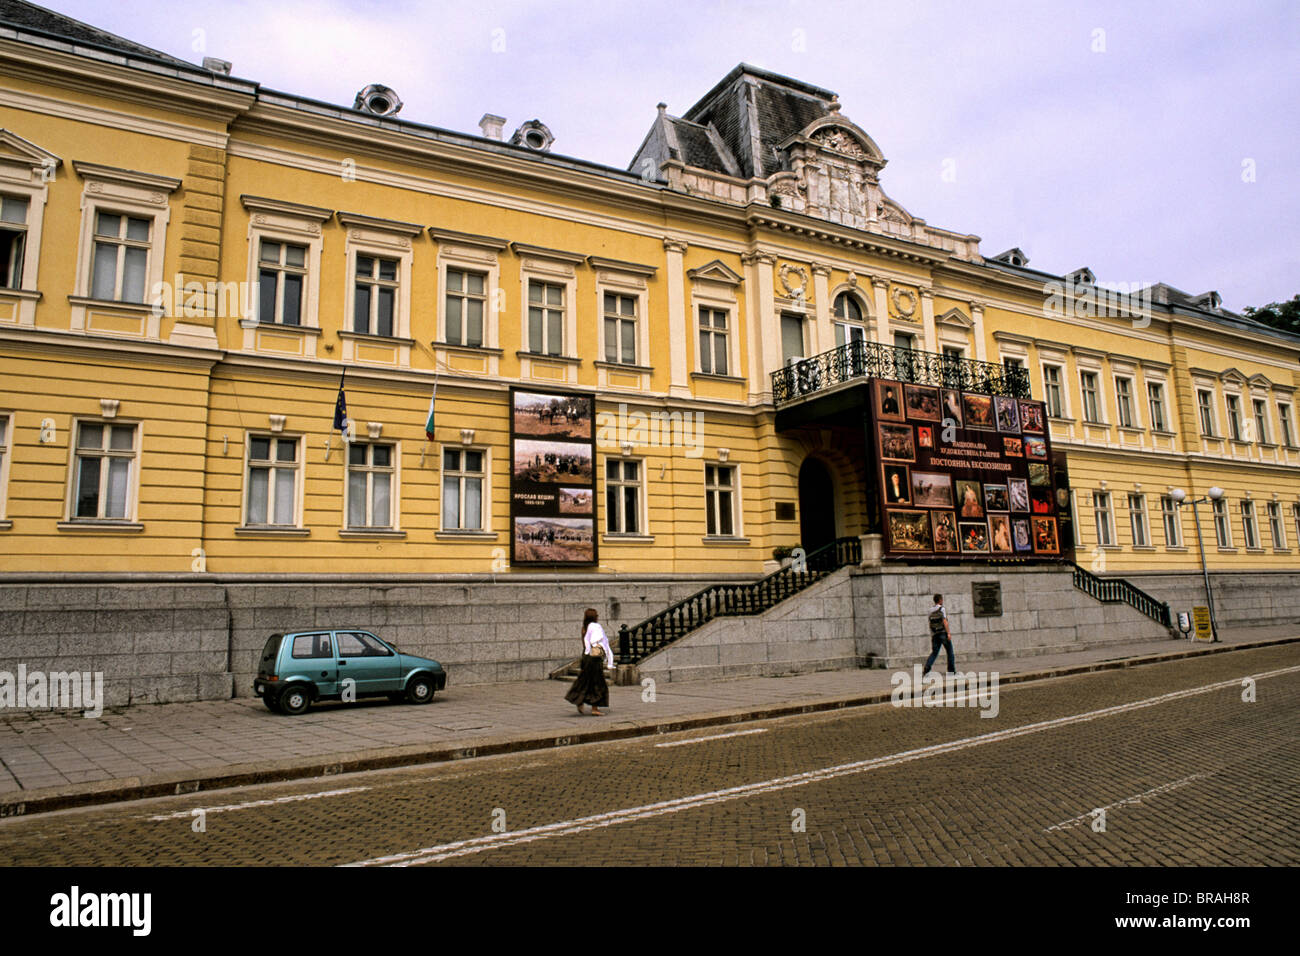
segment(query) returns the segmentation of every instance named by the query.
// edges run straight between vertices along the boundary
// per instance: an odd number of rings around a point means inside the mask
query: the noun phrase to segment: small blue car
[[[317,700],[350,700],[383,695],[417,704],[430,703],[436,690],[444,690],[448,674],[438,661],[404,653],[367,631],[351,628],[331,630],[324,629],[271,635],[264,647],[253,689],[271,711],[295,716],[304,712]]]

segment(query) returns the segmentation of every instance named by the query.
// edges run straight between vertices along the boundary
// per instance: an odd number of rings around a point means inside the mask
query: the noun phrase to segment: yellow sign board
[[[1213,633],[1209,608],[1205,606],[1193,606],[1192,615],[1194,624],[1195,640],[1213,641]]]

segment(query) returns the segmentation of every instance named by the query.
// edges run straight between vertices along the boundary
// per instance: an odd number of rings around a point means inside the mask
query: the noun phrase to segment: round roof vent
[[[554,141],[554,137],[549,128],[538,120],[534,119],[522,124],[513,134],[510,143],[514,145],[520,145],[532,150],[544,152],[549,151]]]
[[[386,86],[372,83],[357,93],[352,109],[359,110],[380,116],[392,116],[397,114],[404,104],[394,90]]]

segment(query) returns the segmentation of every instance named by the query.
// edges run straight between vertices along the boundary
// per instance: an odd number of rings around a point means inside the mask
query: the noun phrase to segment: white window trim
[[[1223,408],[1225,415],[1225,439],[1239,443],[1248,443],[1246,424],[1245,400],[1241,389],[1226,387],[1223,390]],[[1229,398],[1235,398],[1237,402],[1238,413],[1238,435],[1232,435],[1232,427],[1233,421],[1229,402]]]
[[[1286,530],[1286,518],[1285,509],[1280,501],[1266,502],[1265,513],[1268,519],[1271,540],[1275,551],[1287,550],[1289,546]],[[1278,519],[1276,530],[1281,532],[1280,538],[1274,534],[1275,527],[1272,520],[1271,508],[1276,508]]]
[[[144,438],[144,422],[138,419],[87,416],[73,418],[68,432],[69,452],[67,463],[67,487],[65,495],[64,521],[70,526],[93,525],[107,526],[118,525],[130,525],[138,523],[138,504],[142,465]],[[134,428],[135,434],[132,461],[128,485],[126,514],[123,518],[75,517],[77,483],[78,435],[81,424],[109,426],[130,426]]]
[[[243,475],[241,485],[241,518],[239,528],[247,531],[268,532],[304,530],[303,511],[305,476],[305,460],[307,452],[307,442],[304,434],[264,431],[246,431],[243,452]],[[293,509],[294,524],[289,525],[268,523],[252,525],[248,521],[248,501],[250,481],[251,440],[261,438],[297,441],[297,453],[294,464],[295,476],[295,499]],[[273,458],[271,464],[273,469],[285,467]],[[273,513],[268,500],[267,516],[271,517]]]
[[[392,365],[391,361],[369,361],[356,346],[356,336],[369,336],[369,340],[379,344],[390,343],[397,346],[397,366],[410,367],[411,291],[413,276],[413,238],[424,230],[420,225],[378,219],[339,211],[335,216],[346,229],[345,259],[344,316],[341,328],[342,361],[346,363]],[[395,297],[393,331],[389,337],[375,334],[354,332],[356,271],[357,259],[362,256],[397,260],[397,293]]]
[[[12,459],[13,437],[15,429],[16,413],[8,409],[0,409],[0,418],[5,419],[4,435],[0,435],[0,530],[4,530],[12,525],[7,519],[7,510],[10,464]]]
[[[1255,433],[1253,440],[1255,444],[1270,445],[1278,444],[1275,440],[1273,423],[1270,419],[1270,405],[1266,392],[1257,392],[1252,390],[1249,396],[1247,413],[1252,429]],[[1264,425],[1264,432],[1260,435],[1256,412],[1256,401],[1262,405]]]
[[[720,373],[703,371],[699,346],[700,324],[700,307],[726,312],[728,316],[728,370],[723,377],[737,379],[743,378],[740,361],[741,349],[739,322],[740,312],[736,286],[726,281],[700,276],[691,277],[689,326],[691,336],[689,345],[690,351],[695,360],[692,367],[692,374],[707,375],[716,375]]]
[[[401,532],[401,450],[400,441],[381,438],[359,440],[344,443],[343,466],[343,498],[340,528],[345,532],[358,535],[371,534],[388,534]],[[350,449],[354,444],[363,446],[378,445],[386,445],[392,448],[392,463],[391,468],[392,480],[389,491],[391,524],[385,526],[366,525],[352,526],[348,524],[350,484],[349,478],[352,467],[350,460]],[[365,466],[367,471],[371,471],[371,466]]]
[[[705,492],[703,501],[706,512],[704,519],[704,538],[705,542],[718,541],[730,541],[745,540],[743,521],[743,503],[741,494],[742,480],[741,468],[738,463],[718,460],[706,460],[702,463],[705,467],[701,474],[702,488]],[[730,535],[715,534],[711,535],[707,531],[708,487],[707,470],[709,466],[720,468],[730,468],[733,474],[732,495],[732,519],[733,529]]]
[[[1221,550],[1235,550],[1235,543],[1231,519],[1231,510],[1227,497],[1211,503],[1210,521],[1215,534],[1216,546]],[[1217,515],[1215,507],[1217,503],[1222,503],[1224,510],[1223,515],[1226,534],[1226,544],[1218,542],[1218,528]]]
[[[61,163],[59,158],[7,131],[0,130],[0,147],[6,155],[0,156],[0,193],[26,199],[28,206],[25,224],[24,261],[17,289],[0,289],[0,298],[14,298],[18,300],[12,319],[0,319],[24,327],[34,327],[39,287],[39,271],[44,212],[48,197],[48,187]]]
[[[1068,386],[1068,369],[1064,359],[1040,360],[1040,373],[1042,377],[1042,394],[1045,405],[1047,404],[1047,394],[1046,390],[1047,382],[1046,368],[1050,366],[1057,369],[1059,374],[1057,383],[1061,400],[1061,420],[1072,420],[1071,391]]]
[[[1277,443],[1283,447],[1296,448],[1297,436],[1296,431],[1297,425],[1294,413],[1294,406],[1292,402],[1276,400],[1278,426]],[[1290,435],[1284,434],[1282,426],[1283,415],[1282,408],[1287,408],[1286,416],[1289,427]]]
[[[1161,507],[1161,521],[1162,533],[1165,538],[1165,548],[1184,548],[1185,544],[1182,522],[1181,506],[1172,499],[1170,491],[1160,497]],[[1175,534],[1174,540],[1169,540],[1168,531],[1169,529],[1165,522],[1165,511],[1163,504],[1164,498],[1170,498],[1172,506],[1171,512]]]
[[[859,328],[863,330],[863,343],[874,341],[872,324],[873,320],[871,310],[866,298],[857,287],[846,284],[842,284],[829,295],[828,315],[831,327],[831,343],[836,339],[836,327]],[[838,317],[835,312],[835,304],[841,295],[846,295],[858,305],[863,317],[860,323]],[[964,347],[967,341],[964,335],[958,339]],[[847,331],[845,337],[845,345],[850,340]],[[823,351],[836,347],[828,344],[828,348]],[[939,335],[943,335],[942,328]]]
[[[523,377],[533,377],[533,363],[560,362],[565,369],[564,383],[576,383],[576,367],[580,358],[577,352],[577,264],[585,259],[577,255],[515,244],[515,252],[520,255],[520,281],[519,338]],[[563,341],[559,356],[531,352],[529,337],[529,285],[533,281],[564,286]]]
[[[1241,519],[1243,531],[1243,547],[1248,551],[1256,551],[1263,550],[1263,547],[1259,524],[1259,513],[1252,499],[1242,499],[1239,503],[1239,514]],[[1253,527],[1253,544],[1250,539],[1252,535],[1247,533],[1247,528]],[[1247,514],[1251,515],[1249,523],[1247,523]]]
[[[1227,436],[1220,433],[1217,418],[1217,391],[1212,384],[1201,382],[1194,382],[1193,389],[1193,398],[1199,436],[1204,439],[1221,440]],[[1207,404],[1210,417],[1210,425],[1213,430],[1209,435],[1204,430],[1204,423],[1201,416],[1202,407],[1201,402],[1201,392],[1209,393],[1209,400]]]
[[[151,305],[157,298],[163,279],[168,224],[170,219],[169,197],[181,184],[181,180],[147,173],[124,170],[74,160],[74,169],[85,183],[81,203],[82,212],[74,278],[74,291],[70,299],[70,330],[81,333],[122,335],[120,332],[105,332],[95,328],[91,313],[110,310],[138,314],[142,320],[141,330],[136,336],[155,340],[160,337],[161,315]],[[90,299],[96,217],[99,213],[124,214],[150,220],[150,237],[143,304]]]
[[[653,537],[648,522],[647,491],[647,476],[646,459],[642,457],[606,455],[605,462],[634,462],[639,465],[637,482],[638,496],[637,504],[638,512],[637,518],[639,530],[635,532],[614,532],[608,530],[609,512],[607,500],[601,500],[605,506],[606,526],[602,533],[602,537],[616,540],[627,539],[637,540]],[[602,475],[598,493],[607,497],[609,482],[606,466],[602,471]],[[627,486],[627,481],[620,481],[619,486]]]
[[[482,238],[477,245],[472,236],[458,237],[451,234],[430,229],[430,233],[438,242],[437,264],[438,290],[436,301],[437,328],[435,345],[456,348],[468,348],[499,349],[499,330],[502,299],[498,251],[506,246],[504,241]],[[485,274],[485,306],[482,346],[471,346],[448,343],[447,336],[445,305],[447,289],[447,273],[450,269]]]
[[[1078,363],[1076,376],[1079,387],[1080,401],[1080,420],[1083,424],[1099,427],[1105,427],[1110,424],[1107,420],[1108,405],[1104,385],[1104,379],[1100,365]],[[1086,403],[1084,399],[1083,378],[1085,374],[1093,375],[1096,383],[1096,396],[1097,420],[1090,420],[1086,418]]]
[[[319,333],[319,293],[323,242],[322,223],[334,214],[330,210],[250,196],[241,196],[242,205],[251,213],[247,235],[248,287],[252,291],[247,304],[251,313],[241,318],[240,325],[244,332],[242,347],[244,351],[255,351],[259,330],[285,330],[290,333],[305,329]],[[300,326],[287,326],[277,322],[261,323],[257,313],[258,304],[260,247],[263,240],[307,246],[306,276]],[[316,355],[316,335],[309,333],[303,336],[303,355],[310,358]]]
[[[1112,383],[1115,396],[1115,422],[1118,427],[1134,430],[1144,430],[1144,415],[1138,395],[1138,379],[1134,373],[1125,371],[1114,373]],[[1129,409],[1131,417],[1130,425],[1125,426],[1120,423],[1120,393],[1119,384],[1121,380],[1127,382],[1129,389]]]
[[[1094,515],[1094,535],[1097,535],[1097,518],[1098,514],[1097,495],[1105,495],[1107,500],[1107,506],[1104,510],[1106,532],[1109,540],[1105,542],[1101,541],[1098,535],[1097,546],[1105,548],[1117,546],[1115,523],[1115,501],[1114,494],[1108,490],[1093,490],[1091,498]]]
[[[490,446],[472,444],[468,445],[462,444],[444,443],[438,446],[438,470],[437,489],[439,506],[438,525],[437,533],[441,535],[474,535],[481,536],[492,535],[493,524],[492,517],[492,459]],[[445,474],[445,452],[451,450],[462,452],[480,452],[483,457],[482,469],[483,485],[481,496],[481,527],[477,529],[448,528],[445,524],[446,512],[443,491]],[[464,473],[462,457],[462,468],[460,474]]]
[[[1140,545],[1135,539],[1132,544],[1136,548],[1149,548],[1153,546],[1150,522],[1150,511],[1148,497],[1145,493],[1136,491],[1126,493],[1126,502],[1130,515],[1130,535],[1132,535],[1133,527],[1133,519],[1135,514],[1141,517],[1141,526],[1144,536],[1144,541]],[[1132,506],[1132,500],[1134,496],[1141,500],[1142,507],[1139,513]]]
[[[1174,433],[1174,422],[1171,416],[1171,409],[1169,400],[1170,392],[1166,377],[1162,374],[1156,374],[1144,368],[1142,385],[1146,404],[1146,411],[1151,430],[1160,434],[1169,434]],[[1158,386],[1161,394],[1161,416],[1164,421],[1164,428],[1157,431],[1155,422],[1150,413],[1150,394],[1149,390],[1152,385]]]
[[[649,300],[648,284],[645,278],[629,273],[602,270],[597,272],[596,291],[597,341],[596,360],[603,363],[618,365],[626,364],[621,362],[609,363],[606,357],[606,342],[604,297],[606,293],[634,298],[636,302],[636,354],[634,363],[629,368],[649,368],[650,341],[648,316]]]

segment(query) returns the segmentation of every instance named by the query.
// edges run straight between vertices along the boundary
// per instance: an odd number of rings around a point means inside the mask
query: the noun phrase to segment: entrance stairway
[[[1125,603],[1167,628],[1172,627],[1171,611],[1168,603],[1159,601],[1126,580],[1117,578],[1102,578],[1075,564],[1073,568],[1073,585],[1103,603]]]
[[[718,617],[758,615],[804,590],[840,568],[861,563],[861,543],[858,537],[844,537],[808,554],[805,558],[751,583],[711,585],[633,626],[622,625],[614,651],[617,665],[634,664]],[[580,664],[579,657],[550,673],[551,679],[566,679],[578,675]]]

